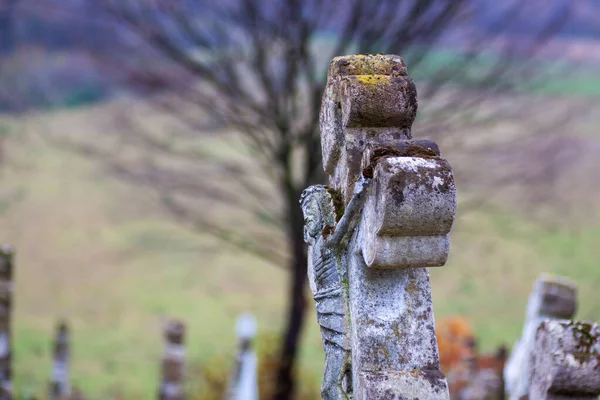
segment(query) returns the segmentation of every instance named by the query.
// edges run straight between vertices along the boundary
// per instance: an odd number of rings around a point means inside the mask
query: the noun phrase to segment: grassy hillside
[[[234,353],[234,318],[243,310],[256,313],[261,330],[276,331],[281,327],[287,275],[282,270],[226,246],[207,235],[190,231],[168,220],[155,205],[150,192],[110,179],[91,161],[43,141],[45,130],[71,130],[102,134],[89,117],[105,111],[100,107],[54,113],[11,123],[11,134],[6,144],[7,165],[3,166],[0,199],[5,199],[0,216],[0,240],[14,244],[17,251],[16,277],[15,344],[16,383],[18,390],[32,390],[42,395],[46,389],[50,366],[50,340],[56,320],[64,317],[72,324],[74,344],[72,370],[73,382],[88,394],[130,398],[151,398],[157,384],[161,321],[168,316],[182,317],[187,323],[190,361],[199,364]],[[546,230],[502,208],[494,211],[461,212],[453,233],[450,261],[446,267],[431,270],[436,316],[462,313],[471,319],[485,349],[513,341],[520,332],[526,299],[536,275],[545,270],[570,276],[580,284],[580,318],[600,320],[600,246],[600,222],[596,209],[588,210],[586,223]],[[303,341],[302,356],[303,378],[316,385],[323,367],[319,331],[311,313]]]

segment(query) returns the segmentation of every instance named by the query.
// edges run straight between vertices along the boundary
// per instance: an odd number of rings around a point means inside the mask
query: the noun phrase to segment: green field
[[[235,351],[234,322],[239,312],[250,311],[256,314],[261,331],[276,332],[282,325],[287,275],[280,269],[219,242],[208,235],[189,231],[166,218],[148,190],[129,186],[106,175],[96,164],[82,156],[61,149],[44,140],[45,130],[102,135],[92,117],[102,117],[106,111],[102,107],[56,112],[3,123],[11,129],[6,144],[0,195],[3,201],[0,229],[1,241],[13,243],[17,250],[14,328],[16,384],[19,391],[29,390],[42,394],[46,390],[50,369],[50,343],[55,322],[62,317],[68,320],[73,330],[72,382],[91,396],[106,398],[151,399],[157,385],[161,322],[168,316],[182,317],[188,325],[188,345],[191,364],[200,365],[216,359],[225,360]],[[587,207],[585,221],[543,228],[507,206],[466,213],[461,208],[452,237],[451,258],[445,268],[431,270],[436,317],[458,313],[469,316],[486,350],[503,343],[511,344],[520,332],[526,299],[534,279],[543,271],[565,274],[576,280],[580,288],[579,318],[600,320],[600,224],[598,209],[579,204],[579,196],[566,195],[572,208]],[[311,312],[303,340],[301,362],[303,379],[316,386],[320,375],[322,358],[319,332]],[[579,189],[592,191],[583,176]],[[569,180],[574,183],[580,172],[576,168]]]

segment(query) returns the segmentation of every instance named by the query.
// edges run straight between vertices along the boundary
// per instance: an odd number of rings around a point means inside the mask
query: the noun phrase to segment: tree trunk
[[[289,295],[287,317],[287,322],[281,346],[275,391],[273,400],[287,400],[294,398],[295,386],[295,372],[297,351],[304,322],[306,304],[305,293],[305,288],[307,265],[307,259],[303,235],[303,219],[298,199],[295,199],[293,205],[288,211],[290,228],[289,237],[292,254],[289,288]]]

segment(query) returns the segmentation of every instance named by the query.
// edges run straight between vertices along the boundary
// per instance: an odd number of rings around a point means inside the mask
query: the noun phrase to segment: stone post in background
[[[436,143],[424,140],[412,140],[411,129],[417,110],[416,89],[401,58],[393,55],[358,55],[335,58],[331,63],[321,111],[320,123],[324,169],[329,181],[327,201],[321,201],[320,206],[309,206],[310,195],[324,192],[317,187],[308,188],[303,197],[309,249],[309,273],[326,352],[325,385],[337,368],[337,391],[322,393],[325,399],[348,398],[351,394],[357,400],[393,398],[449,399],[446,379],[440,370],[428,271],[426,267],[443,266],[448,256],[450,231],[456,207],[456,192],[450,164],[441,157]],[[308,209],[335,209],[334,220],[327,213],[318,225]],[[336,268],[322,268],[327,263],[337,266],[339,285],[324,286]],[[342,364],[332,369],[328,363]],[[338,345],[334,348],[327,346],[333,342]],[[338,301],[338,291],[343,301]]]
[[[185,327],[182,321],[175,320],[171,320],[166,323],[164,334],[164,346],[163,357],[161,365],[161,381],[158,398],[160,400],[185,400],[184,389],[185,349],[184,345],[185,333]]]
[[[12,399],[12,377],[11,324],[12,301],[13,279],[13,249],[8,245],[2,245],[0,248],[0,400],[5,400]]]
[[[564,400],[568,399],[587,400],[596,400],[600,395],[600,329],[596,323],[559,320],[547,320],[538,327],[536,334],[535,344],[531,353],[531,383],[528,400]]]
[[[55,340],[53,346],[53,355],[52,374],[49,397],[50,400],[63,400],[68,398],[70,394],[70,389],[68,369],[69,355],[69,329],[64,321],[58,324]]]
[[[575,283],[565,277],[551,276],[543,274],[536,281],[528,301],[526,312],[526,319],[521,337],[515,344],[505,367],[504,374],[507,394],[511,400],[518,400],[529,392],[531,373],[531,352],[534,345],[536,332],[540,324],[547,319],[570,319],[574,316],[577,304]]]
[[[504,384],[503,377],[503,368],[506,360],[507,352],[505,347],[501,346],[495,354],[478,354],[473,361],[473,366],[470,373],[466,378],[464,387],[453,393],[451,388],[452,400],[505,400]]]
[[[230,378],[227,395],[227,400],[258,400],[257,372],[257,360],[256,355],[253,349],[253,340],[256,334],[256,322],[254,318],[251,314],[241,314],[237,321],[236,329],[239,345],[236,362]]]

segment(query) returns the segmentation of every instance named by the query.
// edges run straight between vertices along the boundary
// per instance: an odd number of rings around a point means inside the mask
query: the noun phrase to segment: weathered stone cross
[[[411,129],[417,110],[416,89],[401,58],[393,55],[359,55],[335,58],[330,64],[327,84],[323,99],[320,122],[324,169],[330,186],[314,186],[306,189],[301,201],[305,217],[305,238],[309,246],[309,279],[313,293],[326,354],[322,393],[323,399],[449,399],[446,379],[440,371],[428,272],[427,267],[443,266],[448,256],[450,231],[456,209],[456,192],[450,164],[441,157],[436,143],[424,140],[412,140]]]

